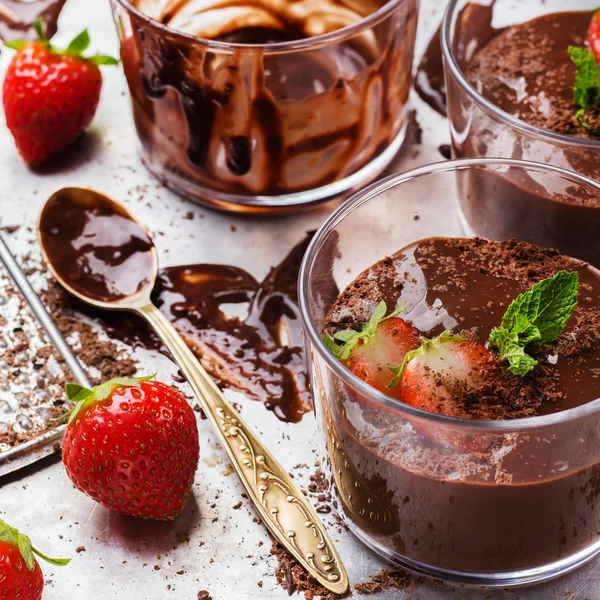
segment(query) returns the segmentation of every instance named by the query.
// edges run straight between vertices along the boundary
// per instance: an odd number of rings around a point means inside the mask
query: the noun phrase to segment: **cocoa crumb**
[[[390,570],[384,569],[378,574],[369,576],[369,581],[355,584],[354,588],[359,595],[372,595],[380,591],[391,589],[398,589],[406,592],[410,587],[412,582],[407,573],[401,570]]]
[[[322,600],[335,600],[339,598],[344,598],[350,596],[349,592],[341,596],[333,593],[325,588],[309,575],[305,569],[291,556],[283,549],[277,541],[274,541],[271,550],[271,554],[275,556],[278,562],[275,572],[277,581],[281,586],[290,596],[297,592],[303,592],[306,598],[311,598],[318,597]]]

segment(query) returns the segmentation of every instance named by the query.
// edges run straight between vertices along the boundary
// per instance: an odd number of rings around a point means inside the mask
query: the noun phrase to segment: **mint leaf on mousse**
[[[600,130],[592,127],[586,122],[586,111],[593,107],[600,108],[600,71],[599,66],[594,55],[589,49],[582,47],[569,46],[568,51],[572,61],[576,65],[577,70],[574,87],[574,102],[578,109],[576,117],[581,125],[585,128],[596,134],[600,134]]]
[[[375,309],[368,322],[363,325],[360,331],[348,329],[336,332],[332,338],[328,335],[323,335],[323,341],[339,360],[344,361],[348,359],[353,349],[360,344],[366,344],[377,332],[378,327],[384,322],[399,315],[405,310],[406,302],[390,314],[386,316],[387,310],[386,302],[382,300]],[[337,341],[344,342],[340,346]]]
[[[489,340],[490,345],[497,347],[501,358],[510,362],[509,371],[518,376],[524,376],[535,368],[538,362],[526,352],[527,347],[533,344],[548,344],[561,335],[577,304],[579,285],[579,276],[577,272],[568,272],[561,270],[553,277],[537,282],[531,290],[520,295],[511,303],[502,320],[502,326],[492,329]]]

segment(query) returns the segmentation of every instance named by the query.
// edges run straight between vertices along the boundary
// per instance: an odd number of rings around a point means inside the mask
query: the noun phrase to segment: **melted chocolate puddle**
[[[421,59],[415,75],[415,89],[422,100],[443,116],[447,116],[447,103],[443,61],[441,45],[441,23],[430,41]],[[462,34],[462,38],[477,40],[477,51],[505,29],[495,29],[491,26],[495,0],[488,6],[477,4],[468,4],[459,14],[457,18],[461,28],[467,30]],[[474,50],[470,46],[469,53]],[[466,50],[462,49],[463,55]]]
[[[233,266],[209,264],[170,267],[161,270],[153,294],[153,300],[182,336],[207,370],[221,386],[237,390],[254,400],[260,401],[282,421],[295,423],[314,408],[306,368],[302,329],[299,313],[296,285],[301,262],[312,233],[293,248],[286,258],[260,283],[244,270]],[[105,328],[108,334],[134,347],[142,347],[168,353],[156,336],[140,318],[127,314],[100,312],[76,301],[69,300],[73,309],[93,318]],[[249,305],[246,318],[228,317],[225,310],[233,305],[243,312]]]
[[[67,0],[35,0],[31,1],[17,0],[1,0],[0,5],[0,40],[7,41],[16,39],[37,40],[37,35],[33,27],[34,23],[38,18],[42,21],[46,35],[50,38],[56,33],[58,18]]]

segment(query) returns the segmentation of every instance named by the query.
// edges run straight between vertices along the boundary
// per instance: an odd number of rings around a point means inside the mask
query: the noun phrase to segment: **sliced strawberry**
[[[589,28],[586,42],[591,51],[595,56],[597,61],[600,63],[600,11],[597,11],[593,16]]]
[[[391,373],[388,364],[397,364],[403,362],[406,353],[419,347],[419,330],[408,324],[402,318],[392,318],[381,324],[374,335],[365,343],[361,343],[351,351],[350,356],[344,363],[351,372],[377,390],[397,398],[399,389],[388,387],[391,377]]]
[[[469,417],[463,407],[457,402],[458,396],[475,389],[483,382],[485,374],[494,364],[492,354],[479,343],[443,333],[439,339],[425,341],[414,357],[406,363],[400,382],[398,396],[403,402],[430,412],[457,417]]]
[[[397,397],[403,402],[426,411],[453,417],[472,418],[466,410],[464,402],[465,396],[477,390],[496,367],[493,355],[480,344],[447,332],[433,340],[422,339],[418,349],[408,353],[401,366],[393,369],[397,374],[390,386],[397,390]],[[463,452],[476,452],[485,450],[494,441],[488,436],[475,436],[461,432],[444,425],[432,425],[421,422],[413,422],[413,427],[427,439]]]

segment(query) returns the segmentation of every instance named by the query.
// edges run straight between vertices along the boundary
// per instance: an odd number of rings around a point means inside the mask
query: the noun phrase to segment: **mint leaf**
[[[521,341],[518,334],[502,328],[496,328],[491,332],[490,339],[490,343],[498,347],[500,356],[510,363],[510,371],[517,376],[524,376],[536,367],[538,362],[534,359],[525,353],[525,346]]]
[[[511,303],[503,318],[501,327],[492,329],[489,340],[491,345],[497,347],[501,358],[510,362],[510,371],[517,376],[523,376],[535,368],[537,362],[524,351],[530,344],[548,344],[561,335],[576,306],[579,287],[579,273],[561,270],[553,277],[537,282],[531,290],[520,295]]]
[[[577,67],[574,89],[574,102],[578,108],[584,109],[592,106],[596,106],[600,105],[600,72],[598,64],[594,55],[589,49],[582,47],[569,46],[568,51],[572,61]]]
[[[379,326],[384,322],[399,315],[405,310],[406,302],[390,314],[386,316],[387,310],[386,302],[382,300],[375,309],[368,322],[363,325],[360,331],[349,329],[340,331],[335,333],[333,339],[327,335],[323,335],[323,341],[334,355],[340,360],[344,361],[348,359],[352,351],[360,344],[366,344],[376,333]],[[341,346],[336,341],[343,342]]]

